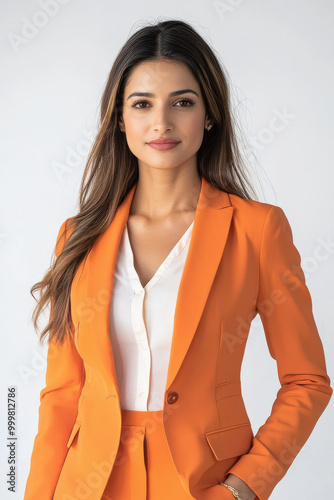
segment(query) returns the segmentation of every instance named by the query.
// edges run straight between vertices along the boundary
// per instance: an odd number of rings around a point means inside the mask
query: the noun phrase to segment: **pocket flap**
[[[252,446],[253,434],[250,423],[246,423],[238,426],[211,431],[206,433],[206,438],[217,460],[221,460],[237,456],[240,456],[248,452]]]
[[[73,427],[69,438],[67,444],[68,449],[71,445],[75,436],[80,428],[81,424],[81,422],[76,421]]]

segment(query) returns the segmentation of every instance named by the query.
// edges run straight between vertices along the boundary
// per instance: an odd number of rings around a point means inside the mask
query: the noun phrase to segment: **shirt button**
[[[146,344],[143,344],[142,347],[143,350],[147,350],[147,348],[148,348]]]
[[[142,398],[144,398],[145,397],[145,393],[143,392],[142,392],[138,395]]]

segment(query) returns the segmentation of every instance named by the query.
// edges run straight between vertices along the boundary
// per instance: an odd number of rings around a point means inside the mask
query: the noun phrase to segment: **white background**
[[[1,269],[1,363],[0,490],[2,499],[22,499],[30,464],[30,457],[38,422],[39,391],[44,387],[46,346],[42,348],[32,327],[31,315],[35,302],[29,292],[31,286],[42,278],[49,263],[59,227],[66,218],[76,213],[78,188],[97,124],[99,100],[115,56],[128,37],[148,21],[179,19],[189,22],[215,49],[229,74],[240,117],[259,163],[253,173],[261,182],[260,200],[281,206],[289,219],[313,302],[313,311],[325,351],[329,375],[333,380],[333,278],[334,274],[333,165],[333,35],[334,5],[330,0],[305,1],[241,0],[186,2],[171,0],[164,2],[146,0],[117,2],[104,0],[58,0],[22,1],[1,3],[1,167],[0,265]],[[333,461],[333,401],[331,401],[307,442],[284,478],[276,487],[271,498],[277,500],[326,498],[332,490]],[[254,432],[266,420],[279,387],[275,361],[270,357],[258,316],[252,325],[242,371],[243,394]],[[7,492],[6,477],[7,471],[6,425],[7,389],[10,385],[17,387],[17,443],[18,473],[16,494]],[[278,131],[271,130],[274,118],[279,112],[289,116]],[[44,14],[53,3],[55,15]],[[59,165],[66,170],[59,176]]]

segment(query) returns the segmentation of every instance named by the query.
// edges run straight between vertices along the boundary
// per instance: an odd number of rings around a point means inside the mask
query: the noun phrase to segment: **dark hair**
[[[256,198],[256,194],[245,172],[245,165],[238,146],[231,109],[230,94],[227,78],[218,59],[206,41],[188,24],[180,20],[167,20],[141,28],[129,38],[119,52],[110,71],[101,100],[100,123],[96,138],[91,149],[81,183],[79,197],[79,212],[67,220],[70,234],[67,239],[64,231],[65,223],[58,235],[58,246],[62,240],[62,250],[55,250],[56,258],[41,281],[35,284],[31,289],[31,294],[40,289],[41,295],[33,313],[33,322],[36,330],[38,316],[50,301],[51,311],[49,322],[40,335],[40,341],[49,331],[49,342],[54,338],[57,343],[62,344],[67,335],[71,336],[73,329],[71,317],[70,294],[72,280],[79,265],[85,258],[100,234],[104,232],[112,220],[117,209],[138,179],[138,163],[127,144],[125,134],[120,131],[119,123],[122,113],[124,88],[133,69],[142,62],[156,60],[172,60],[185,64],[193,74],[200,87],[207,114],[213,126],[209,132],[205,130],[202,143],[197,153],[197,166],[199,175],[204,178],[214,187],[247,199]]]

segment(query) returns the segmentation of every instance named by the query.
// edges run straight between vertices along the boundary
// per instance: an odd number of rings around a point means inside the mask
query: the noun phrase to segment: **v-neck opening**
[[[136,293],[144,291],[146,292],[154,286],[157,281],[164,275],[168,268],[174,260],[174,257],[177,252],[177,257],[179,256],[190,240],[190,234],[194,221],[194,219],[187,229],[171,250],[164,260],[160,265],[150,280],[143,286],[140,280],[134,265],[134,256],[129,237],[127,223],[125,225],[124,231],[127,266],[129,273],[129,278]]]

